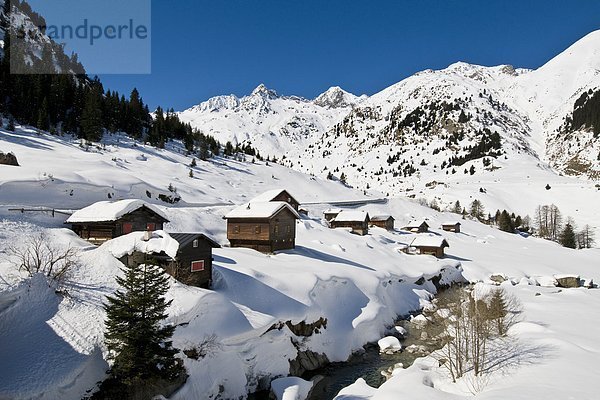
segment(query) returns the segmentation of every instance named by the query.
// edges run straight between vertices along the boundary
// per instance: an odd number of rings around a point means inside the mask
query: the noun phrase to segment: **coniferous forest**
[[[0,112],[10,119],[7,129],[14,129],[13,120],[55,134],[71,134],[91,142],[97,142],[107,133],[123,132],[135,139],[147,142],[154,146],[163,147],[166,142],[173,139],[181,140],[189,152],[197,150],[202,158],[219,153],[220,145],[214,138],[197,131],[188,124],[181,122],[172,108],[165,111],[158,106],[153,116],[138,90],[134,88],[128,95],[105,89],[98,77],[89,78],[76,54],[65,55],[63,46],[53,41],[35,40],[41,33],[38,29],[25,31],[26,27],[16,25],[10,14],[17,12],[25,15],[37,26],[45,26],[45,19],[33,11],[28,3],[18,1],[6,1],[3,6],[0,27],[5,33],[2,57],[0,61]],[[11,46],[10,33],[28,35],[37,44],[43,43],[40,58],[32,56],[32,49],[20,44]],[[48,69],[55,70],[56,74],[42,74],[33,72]]]

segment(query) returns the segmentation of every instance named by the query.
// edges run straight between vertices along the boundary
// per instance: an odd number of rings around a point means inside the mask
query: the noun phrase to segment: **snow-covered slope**
[[[561,132],[561,128],[573,111],[575,102],[583,92],[600,87],[600,30],[589,34],[536,70],[521,69],[506,65],[487,67],[458,62],[440,71],[425,70],[370,96],[357,99],[337,88],[332,88],[312,102],[292,97],[280,98],[270,94],[261,104],[265,104],[262,115],[240,104],[247,101],[253,104],[264,97],[264,88],[242,99],[233,97],[215,98],[181,113],[182,118],[202,130],[239,142],[249,141],[265,155],[286,156],[283,164],[297,170],[323,177],[331,174],[338,178],[343,174],[348,184],[361,189],[373,188],[391,195],[405,194],[431,200],[436,196],[446,205],[465,198],[462,193],[480,189],[478,183],[494,184],[500,181],[519,190],[520,197],[511,192],[481,199],[492,213],[499,207],[525,214],[534,212],[531,205],[524,206],[520,199],[526,197],[539,204],[556,201],[573,217],[582,207],[571,207],[568,202],[540,195],[537,185],[557,187],[581,185],[586,193],[593,190],[600,173],[600,140],[587,131]],[[429,190],[427,185],[434,181],[447,183],[442,194]],[[557,197],[580,198],[569,191]],[[527,181],[534,176],[540,180],[531,185]],[[578,179],[567,179],[560,175],[576,175]],[[334,108],[330,105],[347,105],[352,107]],[[298,117],[289,117],[290,111]],[[584,223],[587,216],[577,222]]]
[[[223,142],[242,143],[250,143],[260,151],[263,156],[280,156],[297,147],[304,148],[315,140],[313,136],[320,132],[326,131],[362,99],[355,96],[337,87],[332,87],[312,101],[296,96],[281,96],[261,83],[250,95],[239,98],[233,95],[214,97],[200,104],[178,114],[180,119]]]

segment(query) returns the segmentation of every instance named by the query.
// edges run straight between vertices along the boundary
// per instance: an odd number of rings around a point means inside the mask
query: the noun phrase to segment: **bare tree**
[[[19,244],[12,245],[8,247],[7,252],[9,259],[19,270],[24,271],[30,276],[40,273],[45,275],[50,281],[58,284],[62,283],[78,260],[78,250],[69,244],[67,247],[62,247],[52,243],[44,233],[28,236]]]
[[[521,305],[515,297],[510,295],[503,289],[497,288],[481,298],[476,298],[472,291],[458,290],[451,296],[446,296],[443,302],[438,303],[439,309],[445,309],[445,313],[438,314],[434,322],[440,324],[443,329],[441,334],[443,347],[434,354],[438,359],[448,370],[453,381],[464,376],[467,372],[471,371],[475,377],[482,376],[488,367],[491,358],[489,351],[490,342],[506,336],[509,328],[518,321],[521,311]],[[510,342],[507,342],[505,352],[511,352]],[[486,379],[477,379],[478,384],[482,384]]]
[[[594,232],[590,226],[586,224],[578,234],[577,237],[579,248],[592,248],[595,244],[595,236]]]

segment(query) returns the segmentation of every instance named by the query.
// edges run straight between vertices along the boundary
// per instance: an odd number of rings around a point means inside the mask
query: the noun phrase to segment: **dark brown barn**
[[[370,225],[380,227],[389,230],[394,230],[394,225],[395,219],[390,215],[377,215],[370,218]]]
[[[284,202],[288,204],[297,212],[299,211],[299,207],[300,203],[285,189],[275,189],[263,193],[257,196],[250,201],[250,203],[275,202]]]
[[[461,223],[459,222],[448,222],[442,224],[442,228],[445,232],[446,231],[457,233],[460,233],[461,231]]]
[[[298,213],[286,202],[272,202],[252,202],[235,209],[225,216],[227,220],[227,237],[232,247],[247,247],[265,253],[271,253],[280,250],[295,248],[296,221],[299,217]]]
[[[134,232],[106,242],[103,246],[123,263],[127,265],[134,265],[151,262],[161,267],[178,281],[187,285],[208,288],[212,285],[212,263],[213,259],[212,248],[220,248],[219,244],[205,235],[198,233],[167,233],[163,231],[148,232]]]
[[[411,221],[402,228],[402,230],[409,231],[415,233],[424,233],[428,232],[429,226],[426,221],[413,221],[415,220]]]
[[[75,212],[67,219],[66,224],[70,224],[74,233],[93,244],[101,244],[106,241],[135,231],[147,231],[162,230],[164,223],[169,222],[165,215],[156,207],[141,200],[122,200],[113,202],[107,201],[98,202]]]
[[[368,234],[368,227],[370,219],[368,213],[361,211],[341,211],[335,218],[330,221],[331,228],[351,228],[352,233],[363,235]]]
[[[410,247],[413,247],[418,250],[419,254],[433,255],[438,258],[444,257],[444,249],[449,246],[448,242],[444,238],[440,236],[430,235],[418,235],[413,241],[410,245]]]

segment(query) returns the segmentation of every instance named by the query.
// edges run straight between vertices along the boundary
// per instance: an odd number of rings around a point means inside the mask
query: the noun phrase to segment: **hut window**
[[[274,232],[275,234],[279,233],[279,226],[277,223],[274,227]]]
[[[123,234],[127,234],[132,232],[133,228],[133,224],[128,222],[125,223],[124,222],[122,226]]]
[[[239,225],[235,225],[233,228],[233,232],[237,234],[238,233],[240,233],[240,229]]]
[[[261,232],[261,226],[257,225],[259,226],[255,226],[255,234],[260,234]]]
[[[287,228],[287,233],[291,233],[291,226],[288,225]]]
[[[147,227],[145,228],[149,231],[153,231],[156,230],[156,224],[154,223],[147,223]]]
[[[198,239],[195,239],[193,242],[193,247],[196,248],[198,247],[199,243]]]
[[[197,272],[204,271],[205,269],[205,264],[204,260],[199,260],[201,261],[192,261],[191,264],[191,272]]]

